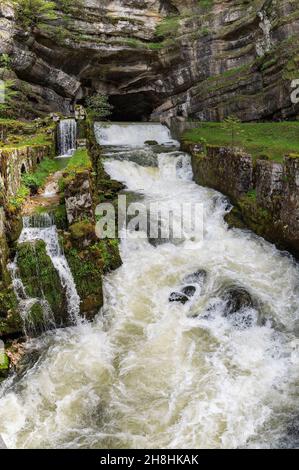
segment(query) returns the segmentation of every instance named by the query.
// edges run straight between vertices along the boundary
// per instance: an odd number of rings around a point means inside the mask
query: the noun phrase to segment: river
[[[8,379],[0,390],[0,432],[9,448],[228,448],[298,447],[299,309],[299,268],[292,258],[248,231],[229,230],[223,219],[230,205],[222,195],[210,189],[197,186],[192,180],[191,157],[171,147],[175,144],[165,126],[151,124],[128,125],[115,124],[110,127],[97,127],[96,135],[105,145],[105,168],[112,177],[124,183],[130,192],[137,193],[145,203],[202,203],[204,210],[204,237],[177,242],[151,243],[145,238],[128,236],[121,241],[122,267],[107,275],[104,283],[105,305],[93,323],[80,323],[70,328],[57,330],[31,341],[31,347],[39,351],[38,359],[23,374]],[[173,292],[181,291],[186,284],[193,286],[192,294],[185,303],[169,301]],[[233,310],[229,292],[241,292],[246,303]],[[166,147],[143,145],[152,139]]]

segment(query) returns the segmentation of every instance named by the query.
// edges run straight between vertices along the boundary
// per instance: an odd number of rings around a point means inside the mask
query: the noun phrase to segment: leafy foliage
[[[239,135],[244,132],[242,129],[240,119],[235,116],[230,116],[223,120],[223,126],[222,128],[230,134],[231,138],[231,146],[233,147],[235,146],[236,136]]]
[[[86,99],[86,105],[88,113],[92,116],[93,119],[104,120],[105,120],[112,114],[113,106],[110,104],[107,96],[98,93],[91,96]]]
[[[10,70],[11,66],[11,60],[9,55],[5,53],[4,53],[0,55],[0,67],[5,69]]]
[[[14,102],[14,98],[17,96],[18,92],[13,89],[15,82],[12,80],[8,80],[4,81],[0,80],[0,119],[6,118],[10,109],[12,108]],[[0,121],[0,140],[3,141],[6,136],[6,127]]]
[[[17,20],[23,27],[28,29],[32,29],[40,24],[48,21],[52,21],[57,19],[56,8],[56,4],[54,1],[42,0],[14,0],[16,11]]]

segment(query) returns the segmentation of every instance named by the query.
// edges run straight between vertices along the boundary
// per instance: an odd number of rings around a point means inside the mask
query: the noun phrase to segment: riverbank
[[[242,228],[248,228],[269,241],[276,244],[278,248],[290,251],[295,257],[299,257],[299,153],[294,153],[278,158],[277,147],[272,160],[266,155],[253,155],[242,149],[233,149],[228,146],[210,145],[200,139],[201,129],[185,132],[182,137],[182,148],[192,155],[192,163],[195,181],[202,186],[207,186],[217,190],[229,197],[234,206],[231,212],[226,216],[226,220],[231,227]],[[264,149],[270,156],[275,142],[272,142],[268,149]],[[290,141],[286,149],[296,147],[294,142]],[[192,134],[194,142],[189,140]]]
[[[93,123],[87,122],[81,123],[78,142],[82,145],[82,134],[88,147],[80,148],[68,157],[57,158],[55,124],[52,125],[52,137],[46,148],[46,154],[38,153],[38,159],[31,145],[20,145],[22,158],[17,160],[18,164],[13,167],[17,177],[9,177],[9,173],[4,171],[3,154],[0,149],[1,176],[3,183],[0,217],[0,239],[1,261],[0,292],[0,338],[6,342],[6,349],[11,365],[15,367],[19,362],[25,350],[19,346],[23,343],[24,331],[30,337],[38,335],[49,329],[70,325],[73,321],[69,316],[70,308],[66,283],[61,276],[55,256],[60,256],[60,245],[66,258],[60,261],[70,273],[79,299],[79,312],[82,318],[93,319],[103,305],[102,276],[107,272],[118,267],[121,263],[117,240],[101,241],[95,236],[95,206],[106,198],[113,201],[122,185],[111,180],[102,167],[100,146],[94,146]],[[19,149],[10,149],[10,155],[19,154]],[[16,267],[8,268],[13,260]],[[8,181],[13,181],[15,186],[10,186]],[[10,158],[6,157],[5,162],[9,162]],[[71,148],[77,142],[71,142]],[[15,228],[11,231],[12,223]]]

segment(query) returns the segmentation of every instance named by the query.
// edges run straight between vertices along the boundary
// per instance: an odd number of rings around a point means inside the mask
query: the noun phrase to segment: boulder
[[[239,312],[246,309],[254,308],[254,303],[251,296],[243,287],[235,286],[231,286],[225,290],[221,297],[226,303],[225,312],[225,316],[228,316],[234,313]]]
[[[178,292],[172,292],[169,298],[169,302],[178,302],[184,304],[185,304],[190,300],[188,296],[182,293]]]
[[[179,302],[183,304],[186,304],[195,295],[196,289],[194,286],[190,285],[191,286],[186,286],[182,289],[180,291],[171,293],[170,297],[169,298],[169,302]]]

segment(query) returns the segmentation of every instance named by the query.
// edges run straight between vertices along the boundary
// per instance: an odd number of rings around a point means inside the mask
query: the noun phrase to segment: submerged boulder
[[[232,286],[227,288],[221,297],[226,303],[225,312],[225,316],[227,316],[245,309],[254,308],[254,302],[251,296],[243,287],[236,286]]]
[[[170,294],[169,302],[179,302],[183,304],[188,303],[195,294],[198,288],[202,287],[207,277],[207,272],[202,269],[188,275],[183,278],[183,282],[185,285],[179,290]]]
[[[171,293],[169,300],[171,302],[179,302],[183,304],[184,304],[191,300],[191,298],[195,295],[196,291],[196,287],[195,287],[191,285],[190,286],[186,286],[182,289],[180,291]]]
[[[180,292],[172,292],[169,298],[169,302],[178,302],[184,304],[186,304],[190,299],[188,296]]]
[[[154,140],[147,140],[149,141],[145,141],[144,144],[150,146],[154,146],[158,145],[158,142]]]

